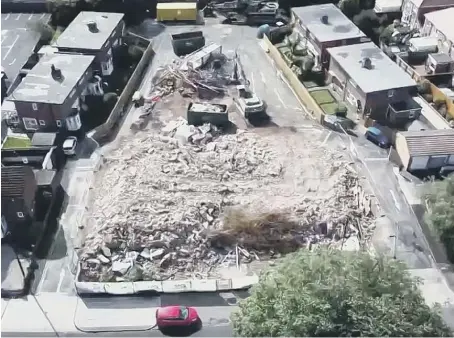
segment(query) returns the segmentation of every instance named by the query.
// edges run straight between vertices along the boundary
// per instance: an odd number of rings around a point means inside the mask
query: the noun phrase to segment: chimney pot
[[[63,75],[60,69],[56,68],[54,64],[52,64],[51,67],[51,73],[52,77],[56,80],[62,80],[63,76]]]
[[[98,30],[96,21],[89,21],[87,24],[87,26],[90,32],[95,33],[96,33],[100,30]]]
[[[328,15],[323,15],[321,18],[321,22],[324,24],[328,24],[329,19]]]

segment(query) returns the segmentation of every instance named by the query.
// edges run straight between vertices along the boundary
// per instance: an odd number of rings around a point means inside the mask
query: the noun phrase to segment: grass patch
[[[338,103],[334,102],[332,103],[327,103],[321,104],[319,105],[322,110],[323,110],[325,114],[330,115],[334,115],[337,107],[338,107]]]
[[[26,137],[8,136],[5,141],[2,148],[5,149],[25,149],[30,147],[31,143],[30,139]]]
[[[319,105],[331,103],[335,103],[336,101],[335,99],[329,91],[330,90],[324,89],[323,90],[319,90],[311,91],[310,94]]]

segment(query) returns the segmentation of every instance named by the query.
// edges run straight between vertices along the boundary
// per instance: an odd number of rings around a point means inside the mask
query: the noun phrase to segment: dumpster
[[[221,127],[227,127],[229,123],[228,112],[228,106],[224,104],[203,103],[195,102],[191,102],[188,107],[187,114],[187,118],[188,124],[197,126],[198,125],[202,125],[205,123],[210,123],[216,126]]]
[[[172,39],[172,44],[174,52],[177,56],[181,56],[186,55],[192,53],[201,48],[205,46],[205,39],[202,31],[197,31],[195,32],[188,32],[177,34],[171,35]]]
[[[197,21],[197,3],[193,2],[187,3],[178,2],[174,3],[157,3],[157,21]]]

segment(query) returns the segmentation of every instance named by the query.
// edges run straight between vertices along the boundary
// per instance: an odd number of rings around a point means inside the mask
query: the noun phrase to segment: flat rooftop
[[[368,93],[381,91],[398,88],[416,86],[416,82],[403,70],[385,54],[373,42],[336,47],[327,49],[331,56],[350,77],[362,90],[364,93]],[[370,58],[372,65],[372,69],[367,69],[361,66],[363,58]]]
[[[31,27],[35,24],[40,21],[48,22],[50,19],[50,14],[41,13],[37,14],[27,13],[10,13],[8,14],[1,14],[1,63],[9,80],[13,81],[21,69],[27,62],[40,38],[39,34],[32,30]]]
[[[84,12],[79,13],[78,15],[58,38],[56,42],[51,46],[59,48],[78,49],[92,50],[96,51],[101,50],[103,45],[108,39],[114,30],[123,18],[124,14],[120,13],[98,12]],[[93,32],[89,29],[88,24],[91,22],[96,23],[97,31]]]
[[[62,54],[44,55],[38,63],[27,75],[10,96],[11,101],[22,101],[53,104],[62,104],[84,74],[94,60],[94,56],[86,55]],[[53,78],[51,68],[52,64],[57,69],[61,70],[63,78],[59,80]]]
[[[318,41],[323,42],[333,41],[356,38],[367,37],[353,22],[344,15],[340,9],[333,4],[324,4],[322,5],[318,5],[292,8],[293,13],[301,20],[302,25],[308,29],[316,38]],[[320,19],[324,16],[328,16],[328,24],[324,24]]]
[[[454,17],[454,7],[450,7],[452,8],[448,8],[441,10],[432,12],[425,14],[425,18],[431,22],[437,30],[444,34],[447,39],[454,42],[454,30],[453,26],[452,21]]]

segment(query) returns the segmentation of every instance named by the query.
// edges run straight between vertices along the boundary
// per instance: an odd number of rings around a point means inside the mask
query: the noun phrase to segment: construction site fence
[[[263,40],[266,48],[270,56],[284,76],[299,99],[301,103],[305,106],[307,110],[319,123],[323,124],[325,114],[310,94],[306,87],[302,84],[298,77],[290,68],[284,60],[281,55],[277,48],[274,46],[266,35],[264,35]]]
[[[100,142],[111,134],[117,124],[125,113],[129,106],[133,94],[139,87],[144,72],[152,60],[155,54],[152,45],[149,40],[136,36],[130,36],[127,37],[134,41],[135,45],[146,47],[146,48],[132,75],[127,83],[105,123],[97,127],[91,132],[91,136],[95,141]]]

